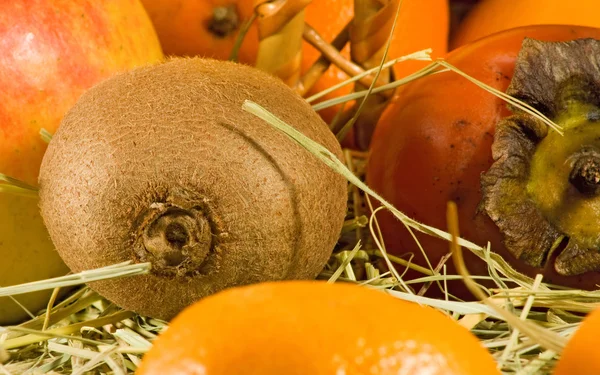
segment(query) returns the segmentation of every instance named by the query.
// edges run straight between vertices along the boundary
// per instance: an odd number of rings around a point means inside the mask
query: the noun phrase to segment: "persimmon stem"
[[[213,12],[213,16],[209,23],[208,27],[211,32],[217,36],[223,38],[229,35],[233,32],[238,28],[239,21],[239,17],[235,5],[228,6],[222,6],[214,8]]]
[[[596,196],[600,191],[600,155],[597,151],[593,150],[591,152],[580,157],[575,161],[568,181],[582,194],[588,196]]]
[[[236,39],[229,58],[230,61],[238,62],[238,57],[241,46],[250,28],[255,21],[257,17],[256,13],[252,13],[254,14],[240,27],[239,33]]]

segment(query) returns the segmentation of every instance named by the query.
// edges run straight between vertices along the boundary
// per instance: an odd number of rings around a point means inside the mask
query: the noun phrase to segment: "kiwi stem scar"
[[[153,272],[170,276],[185,275],[198,271],[209,255],[213,246],[211,225],[205,211],[197,206],[192,205],[188,207],[179,206],[172,203],[154,203],[143,215],[143,221],[139,223],[136,253],[142,261],[151,261],[153,265]]]

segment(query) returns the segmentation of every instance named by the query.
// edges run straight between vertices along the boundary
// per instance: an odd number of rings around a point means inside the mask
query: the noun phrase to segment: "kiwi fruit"
[[[157,65],[142,67],[111,77],[86,91],[63,119],[44,156],[39,176],[41,214],[59,254],[74,273],[126,261],[151,262],[152,268],[149,274],[90,283],[90,287],[120,307],[147,316],[168,320],[196,300],[229,287],[266,281],[315,278],[328,260],[340,234],[346,212],[347,186],[345,179],[269,124],[242,109],[244,99],[253,100],[342,159],[341,146],[319,115],[298,95],[281,81],[255,68],[236,63],[199,58],[173,58]]]

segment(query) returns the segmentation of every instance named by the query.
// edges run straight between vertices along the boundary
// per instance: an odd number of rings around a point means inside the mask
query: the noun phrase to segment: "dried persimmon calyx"
[[[546,42],[525,38],[516,62],[514,76],[506,93],[533,106],[560,126],[563,134],[550,130],[540,119],[514,108],[515,115],[501,120],[497,125],[492,151],[494,162],[491,167],[481,178],[482,198],[480,210],[492,219],[503,234],[506,248],[514,256],[530,266],[544,267],[551,251],[560,251],[553,266],[560,275],[576,275],[591,271],[600,271],[600,40],[582,39],[565,42]]]

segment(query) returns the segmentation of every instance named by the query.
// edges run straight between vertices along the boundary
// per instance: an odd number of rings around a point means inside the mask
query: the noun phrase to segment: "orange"
[[[311,4],[306,8],[305,17],[305,22],[317,30],[323,39],[329,42],[333,41],[337,35],[341,32],[346,24],[352,20],[354,12],[353,0],[313,0]],[[329,68],[306,94],[305,97],[315,94],[348,79],[348,75],[332,64]],[[320,56],[320,52],[306,41],[303,44],[303,54],[302,73],[305,73],[317,60]],[[327,123],[331,123],[336,114],[343,106],[337,106],[325,109],[319,112],[319,113]],[[352,92],[353,85],[347,85],[318,100],[320,101],[342,96]],[[350,60],[349,42],[342,50],[342,56]]]
[[[195,55],[208,56],[219,59],[229,58],[241,26],[252,17],[254,1],[246,0],[141,0],[145,7],[156,29],[164,51],[166,55]],[[404,0],[389,53],[390,59],[427,48],[433,48],[433,56],[443,56],[447,50],[447,44],[449,21],[449,8],[446,0]],[[354,11],[354,0],[314,0],[306,8],[305,19],[326,41],[331,42],[352,18]],[[255,22],[246,35],[239,51],[239,62],[254,65],[258,49],[258,30]],[[306,96],[311,95],[349,78],[346,74],[335,67],[331,67]],[[302,71],[305,72],[318,58],[321,54],[306,42],[303,45],[303,55]],[[394,69],[397,78],[414,72],[428,63],[411,61],[398,64]],[[329,123],[340,107],[319,111],[324,119]],[[346,94],[352,91],[351,84],[327,96],[325,99]],[[349,60],[350,57],[348,44],[341,54]]]
[[[446,54],[448,47],[447,42],[449,30],[449,8],[447,0],[403,0],[388,52],[388,59],[394,59],[427,48],[433,48],[432,57],[436,58]],[[323,1],[316,0],[307,7],[306,22],[315,28],[327,41],[331,41],[343,28],[346,23],[351,20],[353,12],[353,0],[333,0]],[[310,91],[308,95],[316,93],[350,78],[349,76],[333,65]],[[405,61],[395,65],[393,70],[396,78],[402,78],[426,66],[429,62],[423,61]],[[303,72],[319,57],[319,52],[305,42]],[[336,106],[319,112],[326,122],[330,122],[342,106]],[[352,92],[353,85],[348,85],[325,97],[326,100]],[[341,55],[350,60],[350,50],[348,44]],[[335,7],[326,3],[336,3]]]
[[[389,60],[429,48],[433,49],[430,57],[434,59],[446,54],[448,47],[450,12],[447,0],[403,0],[400,6],[399,13],[390,43],[387,56]],[[371,111],[365,107],[365,115],[362,126],[366,125],[366,131],[351,129],[341,144],[345,147],[355,149],[367,149],[370,138],[369,124],[374,127],[378,117],[378,110]],[[400,79],[426,66],[431,62],[425,61],[408,60],[394,65],[393,71],[395,79]],[[331,112],[337,112],[340,106],[329,109],[329,113],[324,111],[319,111],[322,117],[329,122],[331,117]],[[369,33],[374,36],[377,32],[377,24],[375,23]],[[393,9],[395,14],[399,0],[389,0],[397,5]],[[346,106],[352,104],[347,102]]]
[[[187,308],[172,321],[168,329],[156,339],[151,349],[146,353],[136,374],[141,375],[165,374],[201,374],[210,375],[233,374],[277,374],[346,375],[371,374],[488,375],[499,374],[493,358],[470,332],[437,310],[395,298],[382,292],[351,284],[314,281],[286,281],[264,283],[230,289],[208,297]]]
[[[449,30],[449,8],[447,0],[403,0],[388,53],[388,59],[397,58],[427,48],[432,48],[431,56],[435,58],[446,55],[447,50],[447,41]],[[429,62],[419,61],[405,61],[395,65],[394,72],[396,78],[401,78],[409,74],[413,73],[429,64]]]
[[[468,13],[456,30],[451,42],[451,49],[455,48],[494,33],[521,26],[549,24],[575,25],[593,27],[600,27],[600,19],[598,15],[600,8],[600,0],[579,0],[575,1],[555,0],[520,0],[516,1],[498,0],[482,0]]]
[[[597,339],[600,333],[600,307],[587,315],[580,325],[578,329],[569,340],[554,370],[553,375],[595,375],[600,374],[600,360],[599,351],[597,345]]]
[[[217,59],[228,59],[233,48],[241,27],[249,20],[254,12],[254,1],[250,0],[141,0],[155,28],[165,55],[188,56],[200,55]],[[253,64],[256,58],[258,46],[258,31],[256,27],[252,27],[248,31],[239,51],[239,62]]]

